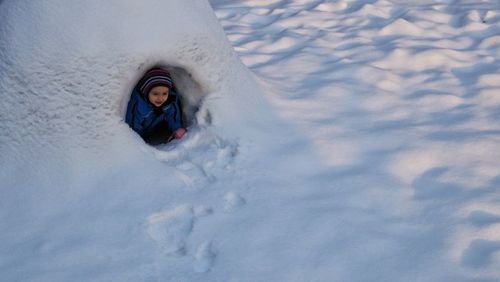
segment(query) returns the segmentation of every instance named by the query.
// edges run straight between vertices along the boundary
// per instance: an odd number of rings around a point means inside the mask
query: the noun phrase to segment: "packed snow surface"
[[[496,0],[403,1],[399,0],[234,0],[108,1],[0,0],[0,281],[500,281],[500,52],[500,3]],[[186,102],[190,125],[186,137],[163,146],[149,147],[122,121],[129,92],[146,69],[156,64],[170,67]]]

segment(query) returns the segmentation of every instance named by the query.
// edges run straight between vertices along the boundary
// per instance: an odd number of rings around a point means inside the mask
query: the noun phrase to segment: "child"
[[[187,130],[183,128],[182,115],[182,111],[179,96],[175,93],[171,76],[167,70],[160,68],[153,68],[146,73],[133,90],[127,109],[126,118],[126,123],[148,143],[154,145],[170,142],[173,138],[181,139]]]

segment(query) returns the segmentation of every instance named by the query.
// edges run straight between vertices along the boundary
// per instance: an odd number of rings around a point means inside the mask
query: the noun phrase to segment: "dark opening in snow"
[[[146,81],[162,81],[165,73],[161,72],[146,79],[142,76],[131,91],[127,107],[125,120],[127,124],[147,142],[153,145],[167,142],[176,135],[175,132],[179,127],[186,128],[193,125],[196,121],[195,117],[201,103],[204,93],[200,84],[195,81],[190,73],[183,68],[170,66],[158,65],[154,67],[144,70],[144,74],[156,68],[160,68],[168,71],[173,83],[168,96],[168,100],[162,100],[163,104],[157,107],[153,104],[155,100],[149,100],[148,96],[143,96],[141,91],[147,83]]]
[[[184,120],[187,127],[193,124],[195,120],[195,115],[199,108],[203,98],[206,93],[202,89],[201,85],[193,79],[191,74],[184,69],[179,67],[167,67],[166,69],[170,72],[174,81],[174,84],[177,90],[180,95],[183,111],[184,116]]]

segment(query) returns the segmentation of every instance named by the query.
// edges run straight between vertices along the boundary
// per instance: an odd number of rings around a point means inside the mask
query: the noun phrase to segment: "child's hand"
[[[185,135],[186,131],[186,129],[182,128],[178,128],[174,133],[174,138],[176,139],[180,139]]]

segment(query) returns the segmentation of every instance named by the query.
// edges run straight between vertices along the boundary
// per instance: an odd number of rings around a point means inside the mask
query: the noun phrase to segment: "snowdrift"
[[[199,194],[195,192],[214,182],[217,173],[231,175],[237,170],[232,163],[234,156],[260,155],[243,149],[248,146],[267,148],[258,145],[265,133],[282,127],[263,98],[259,85],[234,53],[208,2],[195,0],[147,1],[89,1],[79,2],[6,0],[0,2],[0,181],[2,187],[0,201],[0,240],[5,242],[0,249],[2,279],[13,281],[147,281],[149,276],[169,277],[177,281],[175,275],[183,276],[185,271],[169,272],[177,263],[185,264],[188,257],[197,256],[196,273],[209,271],[212,260],[210,242],[201,244],[197,253],[186,256],[185,239],[191,232],[194,219],[212,213],[212,207],[181,205],[170,212],[168,208],[186,201],[186,197],[204,198],[219,197],[219,193]],[[124,121],[126,107],[131,91],[144,72],[154,65],[167,66],[171,71],[175,82],[183,96],[190,125],[188,134],[179,142],[175,141],[161,148],[148,146]],[[227,212],[237,209],[245,202],[236,192],[227,193]],[[180,255],[183,259],[167,263],[155,270],[156,261],[168,259],[168,255]],[[222,187],[230,186],[219,181]]]
[[[249,72],[234,54],[208,3],[204,1],[180,1],[153,1],[145,3],[133,1],[88,1],[84,3],[62,3],[58,1],[4,1],[0,7],[0,89],[1,93],[0,106],[1,129],[0,146],[2,179],[20,167],[24,167],[25,178],[31,179],[32,167],[43,167],[42,176],[54,171],[72,174],[79,172],[66,171],[76,163],[80,166],[88,159],[93,162],[97,156],[105,161],[134,152],[143,144],[123,122],[124,111],[132,88],[147,68],[157,64],[169,67],[182,93],[190,123],[198,126],[211,125],[229,138],[241,137],[242,132],[235,133],[235,129],[245,124],[247,134],[253,128],[258,128],[264,117],[252,113],[252,109],[265,109],[257,85]],[[116,161],[109,161],[110,166]]]

